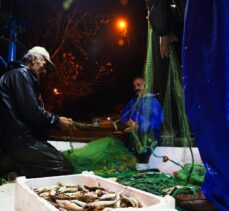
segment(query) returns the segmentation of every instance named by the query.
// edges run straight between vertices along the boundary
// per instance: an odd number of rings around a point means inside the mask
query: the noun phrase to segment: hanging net
[[[154,85],[154,81],[158,78],[155,70],[155,36],[149,22],[148,27],[147,53],[144,71],[144,79],[145,87],[141,92],[137,98],[131,101],[131,105],[126,109],[119,120],[113,122],[114,130],[118,130],[120,125],[124,122],[130,120],[138,124],[138,128],[130,127],[128,135],[121,139],[118,136],[114,139],[120,141],[124,139],[124,142],[130,142],[135,155],[148,154],[152,152],[158,158],[162,159],[167,155],[156,155],[154,152],[156,147],[160,144],[169,144],[169,146],[173,146],[179,142],[179,146],[184,146],[183,161],[187,160],[185,156],[191,156],[193,165],[194,161],[192,149],[191,150],[192,144],[191,132],[185,111],[184,100],[184,95],[181,81],[179,73],[181,70],[180,65],[175,52],[172,46],[170,46],[169,53],[169,62],[166,87],[164,90],[164,99],[160,106],[160,104],[153,93]],[[85,153],[88,152],[87,155],[98,154],[102,154],[100,150],[102,145],[105,145],[104,140],[110,141],[110,137],[90,143]],[[68,152],[69,158],[75,164],[80,157],[73,150]],[[99,127],[94,125],[75,122],[75,125],[79,127]],[[160,131],[168,137],[166,143],[164,143],[160,135]],[[167,158],[172,162],[179,165],[177,162],[172,160],[172,158]],[[179,132],[179,137],[175,137],[175,133]],[[79,165],[78,168],[77,173],[82,169]],[[101,157],[103,159],[109,160],[109,158]],[[90,170],[89,166],[83,165]],[[99,144],[98,148],[95,144]],[[90,148],[91,143],[93,147]],[[83,153],[79,154],[83,156]]]
[[[113,176],[118,177],[118,182],[156,194],[160,195],[169,194],[175,196],[181,194],[194,194],[199,191],[205,175],[205,170],[203,166],[195,164],[192,150],[193,142],[189,125],[185,110],[183,86],[181,78],[181,65],[172,45],[169,49],[169,57],[167,71],[166,75],[163,79],[166,85],[159,90],[155,85],[161,82],[157,82],[159,73],[157,66],[157,47],[158,40],[152,29],[150,23],[148,23],[148,33],[146,59],[143,75],[145,88],[141,90],[141,92],[138,97],[130,102],[119,120],[113,122],[114,130],[121,130],[124,121],[129,128],[128,135],[122,136],[111,136],[93,141],[81,149],[73,149],[64,153],[74,165],[76,174],[86,170],[94,171],[102,176]],[[139,158],[142,154],[149,158],[151,154],[158,159],[177,165],[181,169],[174,175],[168,175],[153,171],[149,172],[133,172],[137,161],[135,157]],[[182,147],[183,151],[182,156],[182,163],[174,159],[173,156],[169,157],[165,154],[157,154],[155,150],[160,145],[173,147],[177,146]],[[75,122],[76,126],[81,127],[95,127],[94,125]],[[160,104],[153,92],[161,92],[163,97],[160,97]]]

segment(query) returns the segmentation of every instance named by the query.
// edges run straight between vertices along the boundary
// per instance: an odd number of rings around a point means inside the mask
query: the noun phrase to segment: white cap
[[[51,60],[50,58],[50,54],[48,52],[44,47],[36,46],[32,48],[27,52],[33,54],[37,54],[43,56],[48,62],[54,66],[54,64]]]

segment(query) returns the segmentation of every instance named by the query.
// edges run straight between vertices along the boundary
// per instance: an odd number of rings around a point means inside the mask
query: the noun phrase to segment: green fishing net
[[[154,67],[154,53],[153,55],[154,48],[153,35],[153,31],[151,27],[149,20],[148,23],[148,29],[147,46],[147,51],[145,64],[144,71],[144,75],[146,90],[147,94],[149,92],[150,94],[153,90],[153,85]]]
[[[184,183],[186,182],[189,175],[190,169],[192,169],[192,173],[190,177],[189,183],[195,185],[199,186],[203,183],[206,171],[204,167],[202,165],[198,164],[193,164],[195,165],[189,164],[185,164],[183,168],[175,174],[175,178],[178,180],[183,182]]]
[[[167,70],[166,74],[163,74],[159,71],[157,54],[159,54],[156,43],[159,42],[151,27],[150,23],[148,23],[148,34],[146,60],[143,75],[145,82],[145,90],[142,91],[134,106],[138,107],[139,100],[148,93],[157,92],[162,92],[158,98],[163,106],[164,121],[162,131],[162,139],[171,146],[175,146],[179,141],[179,147],[184,147],[182,162],[187,163],[188,158],[192,157],[192,164],[181,165],[170,156],[169,161],[181,167],[181,170],[174,175],[170,175],[152,172],[147,172],[135,173],[129,171],[135,170],[136,162],[136,158],[125,148],[123,143],[116,136],[107,137],[93,141],[81,149],[73,149],[65,152],[65,154],[75,167],[75,173],[80,173],[85,170],[90,171],[94,171],[104,176],[117,176],[120,183],[153,193],[159,195],[163,195],[166,193],[165,189],[174,188],[170,191],[173,196],[180,193],[196,194],[194,193],[199,190],[204,178],[205,170],[201,165],[194,165],[194,159],[192,150],[193,140],[191,136],[191,132],[185,110],[183,86],[181,78],[181,66],[174,49],[171,45],[169,51],[169,56]],[[130,136],[136,149],[139,154],[150,148],[154,156],[159,159],[164,159],[166,155],[160,156],[156,155],[154,151],[157,146],[157,141],[154,137],[153,130],[143,135],[132,129]],[[165,86],[160,90],[155,89],[154,84],[159,84],[158,79],[158,75],[163,75],[163,79]],[[120,176],[118,172],[130,172],[126,175]],[[112,122],[115,125],[114,130],[118,128],[116,126],[119,120]],[[76,123],[83,127],[85,124]],[[85,127],[92,126],[87,124]],[[183,186],[181,188],[176,186]],[[144,118],[150,118],[146,116]],[[115,172],[115,174],[110,174]]]
[[[150,193],[163,196],[167,194],[174,196],[181,194],[194,194],[201,189],[200,186],[204,181],[205,169],[202,165],[198,165],[186,164],[183,169],[179,171],[174,175],[165,174],[158,172],[150,170],[144,171],[140,171],[118,174],[120,175],[115,175],[117,178],[117,182],[118,182],[126,186],[130,186]],[[193,167],[193,172],[190,180],[188,184],[186,182],[191,167]],[[109,175],[110,177],[115,176],[113,175]]]
[[[110,136],[93,141],[88,144],[83,148],[70,150],[64,152],[65,156],[71,161],[75,168],[75,173],[80,173],[83,171],[95,171],[96,173],[103,172],[107,173],[112,172],[118,171],[118,172],[134,170],[136,165],[136,159],[125,147],[122,141],[120,141],[118,137]]]
[[[162,135],[165,134],[170,138],[166,139],[170,146],[174,146],[176,138],[174,134],[174,117],[177,118],[177,122],[179,123],[179,146],[184,147],[183,160],[185,164],[186,156],[192,157],[192,165],[194,163],[194,159],[191,147],[192,147],[192,141],[190,128],[185,111],[183,87],[180,76],[181,68],[175,52],[172,46],[170,46],[169,53],[169,60],[168,65],[167,78],[163,78],[167,87],[164,90],[164,99],[160,102],[163,106],[164,121],[163,124]],[[106,171],[110,171],[112,170],[117,171],[121,170],[121,171],[133,169],[136,161],[133,157],[127,150],[121,142],[118,137],[112,136],[114,137],[106,137],[92,142],[82,149],[73,149],[66,154],[66,155],[76,168],[76,172],[80,172],[85,170]],[[148,93],[152,93],[154,88],[153,84],[159,74],[155,70],[158,68],[155,61],[156,52],[155,47],[155,39],[156,35],[154,34],[150,23],[148,25],[148,33],[147,50],[146,61],[144,69],[145,88],[139,96],[133,107],[138,108],[139,100]],[[155,157],[162,160],[164,156],[157,156],[154,152],[158,142],[152,131],[142,134],[135,130],[130,130],[130,137],[138,154],[150,149]],[[81,127],[89,127],[94,125],[77,123],[76,124]],[[146,100],[146,105],[144,105],[144,109],[151,109]],[[190,176],[193,170],[193,165],[189,168]],[[123,164],[129,157],[131,158],[129,163]],[[175,161],[174,162],[170,156],[170,161],[181,166],[180,164]],[[112,123],[115,125],[120,121],[118,120]],[[187,182],[191,178],[187,177]],[[145,119],[150,117],[144,116]],[[128,112],[132,112],[131,108]],[[113,130],[117,129],[115,126]]]

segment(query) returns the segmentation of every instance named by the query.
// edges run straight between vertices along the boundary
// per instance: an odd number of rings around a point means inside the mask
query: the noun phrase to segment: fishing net
[[[107,173],[116,171],[121,172],[134,170],[136,165],[136,159],[125,147],[122,141],[120,141],[118,137],[111,136],[96,140],[91,142],[83,148],[70,150],[64,153],[67,158],[72,162],[75,168],[75,173],[80,173],[83,171],[93,171],[97,173],[102,172]]]
[[[199,186],[203,183],[206,171],[206,169],[202,166],[204,165],[197,164],[191,165],[193,164],[185,164],[183,168],[179,171],[174,174],[175,178],[180,181],[183,182],[184,185],[187,180],[187,177],[188,179],[190,173],[190,169],[192,169],[192,175],[191,173],[189,183],[195,185]]]
[[[157,56],[158,52],[158,37],[153,31],[149,22],[148,25],[148,33],[146,59],[143,75],[145,86],[137,98],[130,103],[120,119],[113,122],[114,130],[118,130],[121,122],[131,119],[138,123],[139,128],[130,127],[128,139],[124,142],[131,142],[135,151],[135,155],[148,154],[152,154],[158,159],[171,162],[176,165],[181,169],[175,176],[157,173],[151,174],[143,174],[139,176],[132,174],[127,177],[121,177],[117,180],[123,184],[132,186],[155,194],[162,195],[164,189],[178,186],[179,184],[183,188],[173,188],[171,193],[175,194],[186,193],[194,193],[199,190],[204,177],[205,171],[201,166],[195,164],[192,150],[193,142],[189,125],[185,110],[183,86],[181,78],[181,65],[172,44],[169,49],[169,57],[165,75],[163,73],[163,81],[157,81],[160,75]],[[81,172],[85,170],[92,170],[98,173],[120,172],[133,170],[135,168],[136,160],[132,154],[125,147],[118,137],[113,136],[93,141],[82,149],[76,149],[66,152],[66,156],[70,159],[76,168],[75,172]],[[158,145],[169,146],[177,146],[182,147],[183,151],[182,156],[182,164],[174,159],[172,156],[168,158],[165,154],[156,154],[155,150]],[[75,124],[80,127],[94,127],[93,125],[76,122]],[[153,94],[153,92],[162,94],[158,98],[160,105],[157,100],[157,96]],[[155,86],[155,84],[165,84],[165,86]],[[188,163],[191,157],[191,164]]]
[[[183,168],[177,172],[174,172],[174,174],[165,174],[161,173],[156,169],[152,169],[141,171],[134,171],[121,173],[103,174],[98,174],[98,175],[106,178],[109,177],[116,177],[117,179],[116,181],[123,185],[133,187],[153,194],[161,196],[170,195],[177,199],[177,205],[176,210],[189,210],[189,208],[196,208],[191,210],[200,210],[202,205],[207,210],[211,210],[209,207],[209,209],[205,206],[208,204],[206,200],[199,198],[201,188],[201,184],[203,183],[206,170],[203,165],[195,164],[194,165],[190,164],[185,164]],[[193,169],[191,176],[187,184],[187,179],[190,174],[190,168],[194,168]],[[183,196],[190,196],[189,200]],[[198,203],[201,201],[201,204]]]
[[[164,159],[166,155],[158,155],[154,152],[156,147],[163,142],[160,135],[161,124],[163,121],[162,130],[162,135],[166,133],[167,139],[168,146],[174,146],[179,139],[179,146],[184,147],[183,158],[183,164],[187,160],[186,156],[191,157],[192,159],[192,164],[194,164],[194,159],[192,151],[192,140],[191,133],[185,110],[183,88],[180,77],[181,68],[175,52],[172,46],[170,46],[169,53],[169,62],[167,76],[167,78],[162,79],[167,81],[165,90],[155,90],[164,92],[164,98],[161,102],[161,107],[154,94],[152,95],[154,87],[154,81],[157,80],[158,73],[154,70],[157,69],[155,59],[155,35],[149,22],[148,27],[147,56],[144,71],[145,90],[144,88],[137,98],[133,101],[131,106],[128,107],[119,120],[113,122],[114,130],[118,130],[119,124],[125,120],[132,119],[137,122],[140,128],[130,128],[129,133],[129,140],[125,140],[125,142],[131,142],[135,150],[135,154],[146,154],[150,150],[154,156],[160,159]],[[72,150],[68,157],[73,163],[77,163],[77,159],[82,160],[86,157],[92,157],[102,153],[102,149],[106,149],[100,147],[106,143],[109,144],[110,138],[106,138],[93,142],[93,147],[81,152],[82,159],[78,157],[78,149],[75,154]],[[75,122],[75,125],[79,127],[96,127],[92,124],[84,124],[79,122]],[[180,164],[170,158],[168,160],[180,166]],[[109,160],[109,157],[105,157],[106,152],[104,151],[104,155],[103,159]],[[177,134],[177,130],[179,134],[179,138],[175,136],[175,131]],[[190,173],[191,175],[192,168],[190,168]],[[107,140],[107,142],[103,142],[102,140]],[[89,165],[87,170],[90,170]]]
[[[188,163],[185,167],[173,175],[168,174],[164,174],[154,171],[150,170],[144,171],[138,171],[113,175],[109,175],[110,177],[115,176],[117,177],[117,182],[118,182],[126,186],[130,186],[150,193],[158,195],[163,196],[168,194],[174,196],[174,197],[180,194],[194,194],[198,191],[200,191],[200,185],[204,182],[205,168],[201,165],[194,165],[194,172],[191,177],[190,182],[186,185],[186,180],[189,174],[190,166]]]
[[[96,174],[105,178],[113,177],[111,178],[116,177],[117,179],[116,181],[126,186],[130,186],[156,195],[164,196],[168,194],[174,196],[174,197],[180,194],[194,194],[199,191],[200,191],[200,187],[204,180],[205,173],[205,169],[202,165],[196,164],[193,167],[193,172],[191,176],[190,180],[188,184],[186,184],[186,180],[189,175],[190,168],[192,167],[191,164],[186,164],[181,170],[173,174],[174,175],[160,173],[157,169],[153,169],[138,171],[134,171],[114,173],[106,173],[108,174],[100,173]]]
[[[154,62],[153,53],[154,48],[153,43],[153,31],[151,27],[149,20],[148,23],[148,30],[147,47],[147,53],[145,65],[144,71],[144,75],[146,91],[148,93],[153,91],[153,83],[154,69],[154,65],[153,60]]]
[[[154,151],[158,144],[173,146],[178,145],[184,149],[182,160],[184,164],[190,156],[193,164],[194,164],[194,159],[192,149],[193,142],[189,125],[185,110],[183,86],[181,78],[181,66],[174,49],[172,45],[170,45],[169,52],[169,58],[168,67],[162,67],[168,71],[162,76],[165,78],[160,78],[160,68],[157,63],[158,59],[157,55],[158,51],[156,43],[158,43],[158,37],[154,33],[149,21],[148,23],[148,28],[147,51],[146,59],[143,76],[145,84],[145,89],[143,89],[134,103],[126,112],[123,116],[131,118],[133,117],[139,124],[139,129],[141,129],[141,124],[149,124],[146,130],[144,128],[143,132],[139,132],[139,130],[134,129],[130,131],[130,139],[132,139],[138,154],[146,153],[147,149],[151,149],[155,157],[163,159],[164,155],[156,155]],[[163,108],[162,120],[163,122],[161,130],[163,136],[167,138],[166,144],[163,142],[155,129],[158,129],[158,124],[154,123],[154,119],[160,119],[159,110],[153,102],[154,97],[148,98],[149,94],[154,92],[157,93],[162,93],[163,99],[159,96],[161,104]],[[156,80],[164,81],[165,87],[155,86],[154,84],[160,83]],[[171,159],[168,159],[175,164],[179,164]],[[190,172],[193,170],[190,167]]]

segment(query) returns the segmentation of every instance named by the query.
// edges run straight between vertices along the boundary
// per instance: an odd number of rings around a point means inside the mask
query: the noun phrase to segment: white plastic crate
[[[110,180],[106,179],[96,176],[91,173],[86,172],[86,173],[75,175],[61,176],[40,178],[30,179],[26,179],[25,177],[21,177],[17,178],[16,188],[15,193],[15,204],[14,202],[15,211],[58,211],[58,209],[56,208],[47,201],[36,194],[32,189],[36,188],[45,187],[50,187],[59,183],[66,184],[84,185],[93,186],[100,186],[108,190],[118,192],[123,191],[123,194],[129,196],[134,197],[144,206],[141,208],[114,208],[113,211],[122,211],[126,210],[130,211],[132,210],[165,211],[175,211],[175,199],[170,196],[161,197],[136,189],[130,187],[126,187]]]

